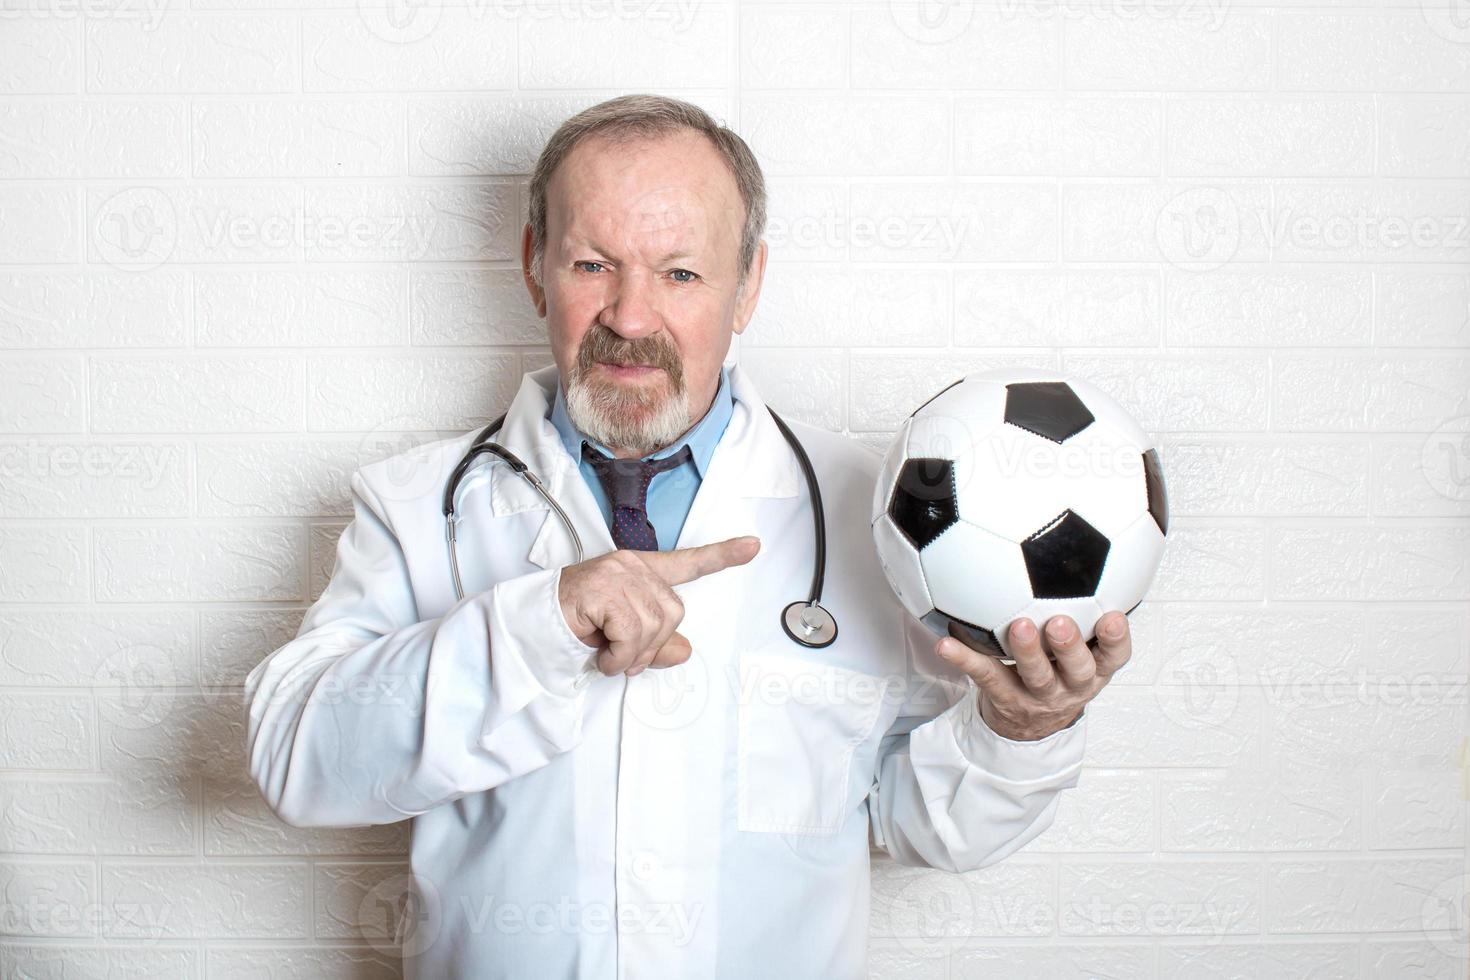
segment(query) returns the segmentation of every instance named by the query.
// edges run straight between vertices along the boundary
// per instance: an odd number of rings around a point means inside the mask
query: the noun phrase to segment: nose
[[[653,285],[648,274],[633,272],[619,272],[614,282],[612,293],[599,317],[600,321],[622,337],[629,339],[636,339],[658,332],[662,327],[662,318],[654,302]]]

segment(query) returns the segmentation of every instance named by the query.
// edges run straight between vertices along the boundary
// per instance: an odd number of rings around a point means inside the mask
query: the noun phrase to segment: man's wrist
[[[984,724],[995,734],[1010,741],[1021,742],[1037,741],[1073,727],[1082,717],[1085,711],[1085,705],[1079,708],[1073,716],[1060,725],[1038,726],[1028,728],[1009,723],[998,715],[985,697],[983,692],[976,690],[978,721]]]
[[[976,690],[972,689],[945,713],[960,751],[971,765],[1014,782],[1050,781],[1060,778],[1072,778],[1080,767],[1085,746],[1085,709],[1071,725],[1032,741],[1013,739],[992,729],[981,715]]]
[[[494,587],[501,606],[502,622],[509,627],[506,636],[514,641],[524,665],[536,684],[551,695],[566,698],[579,693],[596,671],[596,650],[579,639],[567,624],[559,598],[559,584],[562,568],[558,567],[503,581]],[[531,610],[541,610],[540,615],[531,614]],[[496,656],[492,643],[491,657]]]

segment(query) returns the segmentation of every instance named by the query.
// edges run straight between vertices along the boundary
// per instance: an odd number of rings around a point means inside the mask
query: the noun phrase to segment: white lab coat
[[[442,486],[473,432],[364,467],[351,480],[355,518],[341,536],[332,579],[291,640],[252,670],[247,679],[249,771],[276,815],[294,826],[370,825],[414,819],[410,862],[419,897],[403,960],[409,978],[849,978],[866,976],[870,839],[899,862],[958,872],[1004,859],[1051,824],[1061,788],[1076,785],[1086,721],[1036,742],[1013,742],[991,732],[976,713],[976,688],[932,655],[933,635],[903,610],[883,577],[868,528],[878,458],[840,435],[792,421],[820,480],[829,532],[824,603],[840,625],[836,643],[815,651],[795,644],[779,628],[780,609],[808,594],[814,549],[811,513],[801,470],[746,373],[731,372],[735,408],[680,534],[678,548],[754,533],[763,543],[754,560],[675,588],[686,606],[680,630],[693,645],[687,664],[628,676],[580,675],[592,651],[569,631],[556,598],[561,567],[574,560],[571,542],[557,517],[526,482],[497,461],[472,470],[459,498],[465,600],[454,601],[441,509]],[[537,471],[578,528],[589,559],[615,547],[593,497],[547,416],[557,381],[551,365],[524,377],[498,440]]]

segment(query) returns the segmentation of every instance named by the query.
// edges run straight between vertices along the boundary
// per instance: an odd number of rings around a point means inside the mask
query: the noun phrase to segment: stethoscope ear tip
[[[788,636],[797,643],[810,648],[821,648],[830,645],[837,637],[837,626],[831,614],[817,603],[803,600],[791,603],[782,610],[781,625]]]

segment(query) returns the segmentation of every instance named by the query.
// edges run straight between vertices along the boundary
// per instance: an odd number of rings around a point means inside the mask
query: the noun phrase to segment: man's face
[[[566,390],[572,424],[624,456],[643,456],[673,443],[704,415],[712,401],[732,334],[742,332],[756,307],[767,245],[760,243],[742,295],[737,295],[739,241],[746,212],[734,177],[714,146],[694,131],[683,131],[657,139],[620,143],[593,136],[582,141],[560,164],[547,186],[547,235],[539,285],[530,275],[530,224],[523,229],[522,256],[528,289],[540,315],[546,317],[553,354]]]

